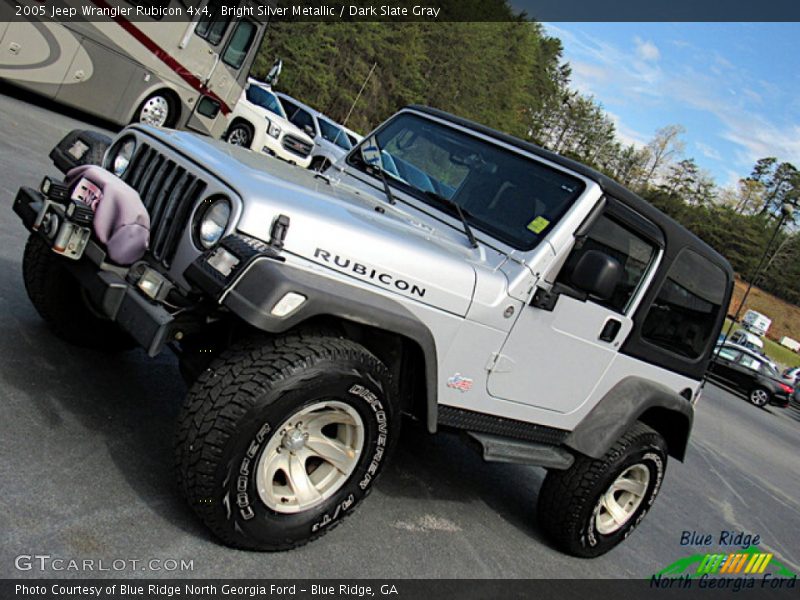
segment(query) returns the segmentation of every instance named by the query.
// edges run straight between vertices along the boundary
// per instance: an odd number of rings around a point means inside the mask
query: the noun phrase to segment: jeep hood
[[[376,195],[345,185],[332,183],[310,171],[214,140],[202,140],[187,133],[167,133],[170,143],[193,158],[237,192],[243,200],[243,209],[237,227],[243,233],[267,241],[274,218],[283,213],[291,220],[283,251],[310,260],[322,269],[337,272],[358,282],[462,316],[466,315],[474,293],[479,252],[469,248],[463,234],[446,225],[436,226],[436,222],[403,203],[391,207],[379,190]]]

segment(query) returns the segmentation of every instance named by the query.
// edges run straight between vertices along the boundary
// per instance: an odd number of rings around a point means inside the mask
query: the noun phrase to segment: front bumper
[[[173,281],[145,260],[126,268],[110,263],[102,246],[92,239],[88,239],[80,257],[74,260],[63,259],[63,264],[76,278],[85,290],[92,307],[104,317],[116,323],[152,356],[159,354],[167,344],[203,330],[213,318],[227,311],[268,331],[284,330],[297,320],[295,312],[287,318],[277,318],[269,313],[282,291],[286,289],[284,259],[277,248],[241,234],[233,234],[226,237],[214,248],[200,255],[182,274],[192,287],[179,292]],[[23,186],[16,195],[13,208],[27,229],[35,235],[41,235],[53,248],[53,240],[36,227],[47,201],[42,192]],[[159,302],[166,296],[145,294],[140,288],[147,272],[158,275],[167,287],[180,295],[179,309]],[[251,282],[254,275],[258,280],[258,296],[266,303],[252,308],[236,287],[243,282]],[[215,266],[219,253],[227,253],[230,259],[221,270]],[[61,220],[67,219],[60,212]],[[272,268],[265,269],[267,262]]]
[[[82,255],[78,260],[64,259],[63,264],[79,281],[95,309],[108,319],[115,322],[152,356],[157,355],[170,341],[180,337],[189,323],[182,323],[162,306],[149,300],[127,279],[130,269],[107,263],[105,250],[91,238],[87,243]],[[22,186],[15,197],[13,208],[27,229],[35,235],[41,235],[50,242],[43,232],[34,230],[34,225],[45,204],[45,197],[37,190]]]

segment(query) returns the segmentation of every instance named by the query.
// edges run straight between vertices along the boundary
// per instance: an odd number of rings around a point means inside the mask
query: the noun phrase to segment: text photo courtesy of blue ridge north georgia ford
[[[104,595],[213,597],[237,594],[272,597],[435,594],[412,585],[453,580],[444,596],[489,593],[488,579],[515,595],[514,579],[535,579],[553,587],[566,578],[604,595],[602,580],[633,581],[647,595],[687,588],[791,594],[800,570],[798,448],[800,444],[800,160],[796,71],[800,32],[795,22],[658,21],[539,21],[536,2],[324,3],[247,0],[4,0],[0,5],[0,190],[8,203],[0,227],[0,395],[7,408],[0,430],[5,457],[0,515],[2,576],[98,588]],[[29,598],[38,582],[14,582],[8,593]]]

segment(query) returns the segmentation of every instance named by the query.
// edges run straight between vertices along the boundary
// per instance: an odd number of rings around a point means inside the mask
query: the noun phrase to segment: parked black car
[[[746,396],[751,403],[760,407],[771,404],[784,408],[788,405],[794,389],[769,362],[766,358],[751,350],[737,344],[725,343],[721,348],[717,347],[718,355],[709,365],[708,376],[733,391]]]

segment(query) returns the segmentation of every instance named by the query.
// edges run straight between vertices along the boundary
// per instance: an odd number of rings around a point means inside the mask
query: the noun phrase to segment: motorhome
[[[66,17],[55,20],[42,11],[47,8],[34,0],[21,0],[15,3],[0,2],[0,79],[121,125],[136,122],[192,130],[219,138],[227,127],[227,118],[242,92],[266,27],[263,21],[233,18],[218,0],[165,0],[159,4],[163,12],[131,13],[142,8],[137,0],[93,0],[89,3],[107,9],[102,17],[95,15],[85,19]],[[87,3],[79,0],[65,0],[64,5],[81,9]],[[239,0],[238,5],[263,5],[263,0]]]

